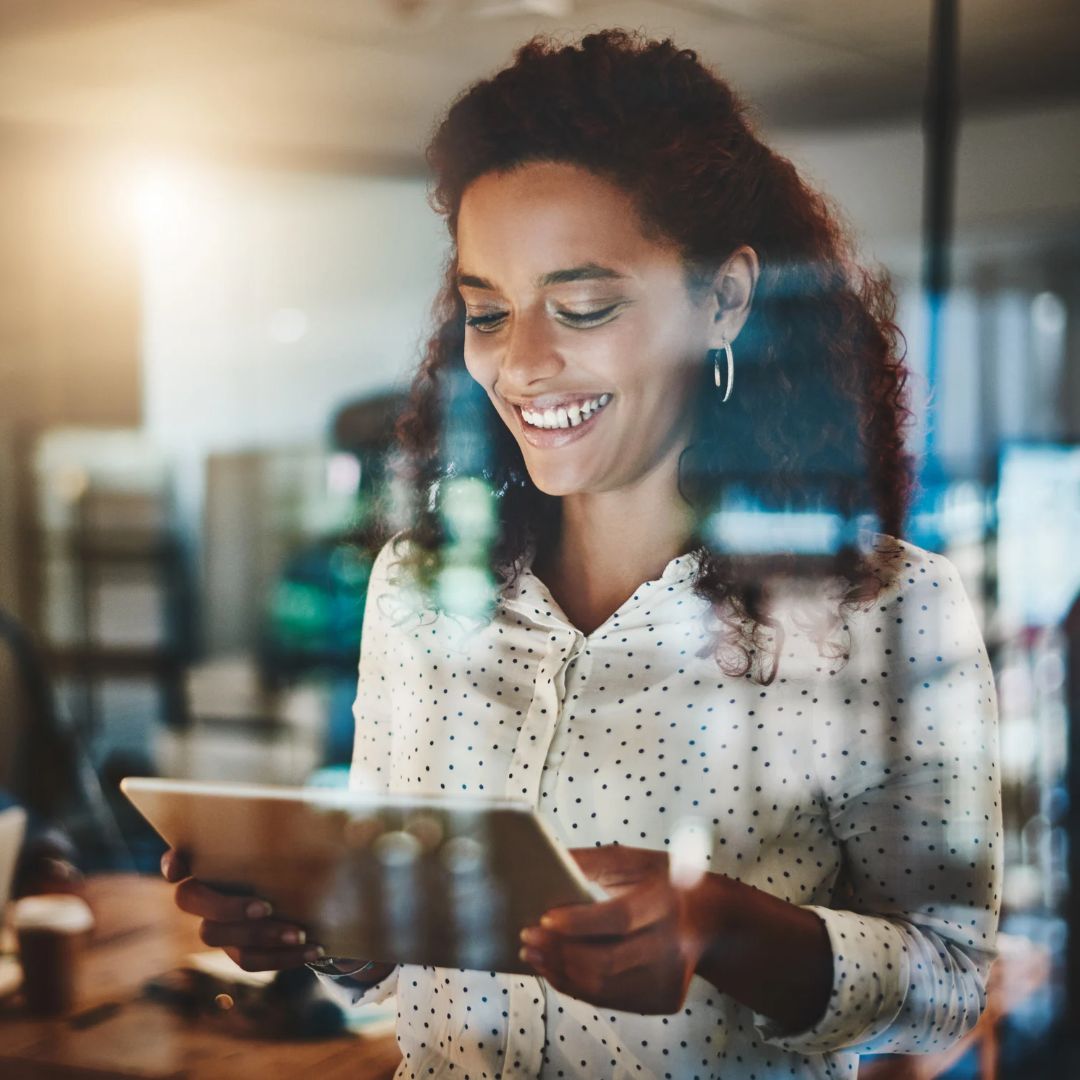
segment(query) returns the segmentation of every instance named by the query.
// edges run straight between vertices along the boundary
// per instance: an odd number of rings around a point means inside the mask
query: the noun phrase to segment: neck
[[[607,619],[643,582],[660,577],[670,560],[688,550],[693,532],[693,513],[678,492],[674,473],[662,474],[653,473],[631,488],[610,492],[564,496],[559,537],[552,550],[538,554],[534,570],[543,579],[566,615],[587,634]]]

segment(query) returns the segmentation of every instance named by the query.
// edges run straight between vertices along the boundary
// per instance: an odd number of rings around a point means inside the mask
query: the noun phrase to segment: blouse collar
[[[624,629],[635,625],[665,621],[674,615],[674,609],[678,608],[678,617],[685,617],[687,597],[693,595],[691,585],[701,560],[701,552],[694,550],[677,556],[670,560],[658,578],[643,582],[623,604],[593,633],[599,635],[611,629]],[[531,548],[522,561],[522,568],[515,581],[503,590],[502,601],[506,608],[543,626],[565,627],[569,621],[552,596],[547,586],[532,570],[535,553]]]

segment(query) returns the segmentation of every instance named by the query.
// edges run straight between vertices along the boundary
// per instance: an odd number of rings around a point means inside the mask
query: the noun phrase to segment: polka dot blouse
[[[493,619],[483,624],[414,609],[398,582],[389,545],[376,561],[368,595],[356,705],[354,785],[400,792],[517,798],[532,802],[569,847],[619,843],[664,850],[681,820],[699,821],[712,830],[710,868],[813,911],[824,921],[832,948],[834,979],[826,1012],[812,1028],[790,1033],[695,976],[681,1012],[661,1017],[610,1011],[567,997],[535,977],[403,965],[370,990],[329,978],[336,996],[356,1005],[396,995],[402,1078],[448,1076],[477,1080],[513,1076],[706,1078],[855,1077],[860,1053],[939,1051],[972,1027],[983,1008],[999,910],[1001,851],[994,684],[982,640],[956,571],[944,557],[904,544],[897,579],[872,606],[846,618],[847,662],[823,656],[796,602],[779,607],[780,666],[770,685],[725,675],[702,645],[714,625],[708,603],[692,593],[693,555],[676,558],[588,636],[571,625],[540,580],[527,570],[502,595]]]

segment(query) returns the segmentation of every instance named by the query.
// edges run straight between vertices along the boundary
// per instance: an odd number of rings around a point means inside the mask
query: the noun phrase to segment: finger
[[[247,971],[276,971],[300,966],[305,963],[314,961],[323,957],[326,952],[317,946],[285,947],[274,949],[267,948],[255,949],[226,947],[224,951],[238,966]]]
[[[621,936],[636,932],[667,917],[672,911],[672,898],[670,886],[666,879],[657,877],[646,881],[616,898],[592,904],[568,905],[551,909],[541,917],[541,928],[566,936],[581,937],[604,936]]]
[[[266,901],[253,897],[234,896],[222,893],[192,878],[187,878],[177,886],[175,900],[181,910],[215,922],[239,922],[249,919],[265,918],[272,913],[271,907]]]
[[[308,943],[306,933],[301,927],[274,920],[260,919],[241,922],[219,922],[204,920],[200,926],[200,937],[206,945],[214,947],[257,948],[272,948],[286,946],[302,946]]]
[[[170,848],[163,855],[161,859],[161,871],[165,879],[171,883],[176,883],[189,876],[190,872],[187,861],[182,853]]]
[[[555,947],[560,937],[553,931],[549,931],[540,926],[532,925],[522,929],[519,935],[521,943],[526,947],[542,950]]]

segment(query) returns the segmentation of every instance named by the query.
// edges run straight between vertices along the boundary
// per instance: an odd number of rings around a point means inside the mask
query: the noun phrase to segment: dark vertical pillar
[[[944,306],[950,282],[954,214],[955,168],[958,119],[958,47],[959,37],[957,0],[933,0],[924,119],[924,147],[923,286],[928,305],[927,336],[927,376],[933,402],[940,381],[941,351],[944,327]],[[935,443],[935,422],[931,415],[927,428],[926,467],[932,480],[938,468]]]
[[[1068,748],[1067,781],[1068,801],[1064,825],[1068,839],[1068,891],[1064,915],[1068,930],[1066,964],[1066,999],[1064,1029],[1071,1045],[1064,1048],[1076,1054],[1080,1019],[1080,840],[1080,722],[1080,598],[1077,598],[1065,620],[1064,628],[1067,645],[1067,674]]]

